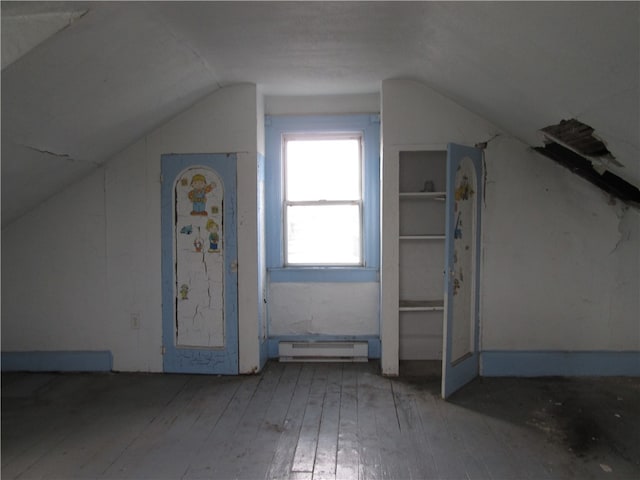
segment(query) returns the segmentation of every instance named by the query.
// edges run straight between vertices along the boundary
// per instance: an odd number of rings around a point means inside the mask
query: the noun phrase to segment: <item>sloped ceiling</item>
[[[241,82],[257,83],[270,95],[310,95],[378,92],[382,79],[400,77],[419,80],[489,120],[529,145],[541,145],[540,128],[573,117],[592,126],[622,166],[610,168],[630,183],[640,185],[639,111],[640,31],[640,3],[499,2],[255,2],[2,2],[2,226],[32,209],[174,115],[220,87]]]

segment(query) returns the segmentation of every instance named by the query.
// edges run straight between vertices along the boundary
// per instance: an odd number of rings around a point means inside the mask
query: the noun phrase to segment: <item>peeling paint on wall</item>
[[[624,167],[607,148],[604,142],[595,136],[593,128],[574,119],[563,120],[558,124],[545,127],[540,130],[544,135],[545,146],[541,147],[535,147],[534,150],[564,166],[611,195],[616,197],[629,204],[638,207],[640,203],[640,189],[609,170],[611,166],[619,168]]]
[[[221,239],[224,222],[221,208],[224,198],[222,182],[216,172],[206,167],[193,167],[185,171],[176,183],[175,190],[175,220],[174,231],[176,250],[175,254],[176,282],[176,344],[180,346],[203,347],[225,347],[224,316],[224,250]]]
[[[345,283],[326,283],[272,283],[269,288],[269,335],[275,336],[282,335],[379,335],[378,309],[375,300],[379,292],[379,283],[351,283],[345,289]]]
[[[623,206],[617,215],[619,220],[618,226],[619,238],[610,254],[615,253],[622,244],[631,240],[633,235],[634,228],[633,221],[630,215],[630,208],[626,206]]]

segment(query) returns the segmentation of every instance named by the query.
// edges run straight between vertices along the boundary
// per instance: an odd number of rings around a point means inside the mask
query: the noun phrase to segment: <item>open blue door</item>
[[[449,143],[447,150],[446,240],[445,251],[445,293],[442,377],[442,397],[446,398],[479,375],[479,288],[482,181],[482,151],[478,149]]]
[[[162,155],[161,163],[162,171],[162,279],[163,301],[162,313],[163,331],[163,368],[165,372],[223,374],[238,374],[237,263],[236,196],[236,155],[214,154]]]

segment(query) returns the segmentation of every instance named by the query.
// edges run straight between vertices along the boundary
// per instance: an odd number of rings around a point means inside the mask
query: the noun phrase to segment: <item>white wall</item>
[[[640,350],[639,253],[638,247],[639,210],[627,210],[619,201],[612,205],[599,189],[550,160],[530,150],[528,146],[422,84],[408,80],[393,79],[382,82],[382,109],[383,167],[386,179],[400,146],[441,145],[452,142],[470,145],[489,139],[498,132],[501,136],[490,142],[485,154],[486,170],[482,239],[481,328],[481,346],[483,350]],[[397,375],[397,321],[392,313],[397,307],[393,292],[382,288],[382,354],[383,372]],[[383,217],[383,249],[394,248],[393,201],[384,198],[386,188],[383,181]],[[382,276],[388,278],[394,267],[383,257]]]
[[[99,169],[2,230],[2,351],[79,350],[104,350],[109,324],[105,315],[107,304],[105,213],[104,170]]]
[[[371,93],[369,94],[337,95],[305,96],[265,96],[265,113],[269,115],[316,115],[329,114],[333,115],[342,114],[375,113],[379,113],[380,109],[380,97],[379,93]]]
[[[640,215],[638,209],[629,209],[618,201],[613,201],[601,190],[552,161],[532,151],[515,141],[496,139],[487,152],[487,180],[483,227],[482,314],[483,350],[547,350],[616,351],[640,349],[640,257],[639,238]]]
[[[379,283],[272,283],[270,287],[269,302],[269,332],[271,336],[302,335],[370,335],[374,336],[379,334],[379,306],[378,302]]]
[[[265,210],[265,204],[266,200],[265,193],[265,101],[264,96],[260,88],[257,89],[257,109],[256,113],[257,139],[257,177],[256,181],[257,189],[257,221],[258,257],[257,272],[258,276],[257,281],[258,303],[258,335],[260,346],[260,367],[263,366],[267,359],[267,346],[266,342],[268,334],[267,315],[267,286],[266,253],[265,223],[266,219]]]
[[[114,369],[126,371],[162,371],[162,317],[161,313],[160,156],[166,153],[238,153],[238,255],[240,372],[249,372],[259,368],[258,330],[257,217],[257,95],[255,85],[246,84],[220,89],[111,159],[104,168],[53,198],[3,231],[2,295],[3,296],[2,351],[48,350],[109,350],[113,353]],[[140,329],[131,329],[131,314],[140,315]]]

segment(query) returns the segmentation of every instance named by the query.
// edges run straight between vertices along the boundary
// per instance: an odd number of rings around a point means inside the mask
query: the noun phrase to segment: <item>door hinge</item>
[[[166,351],[166,349],[164,345],[162,345],[161,348],[161,355],[165,355]]]

